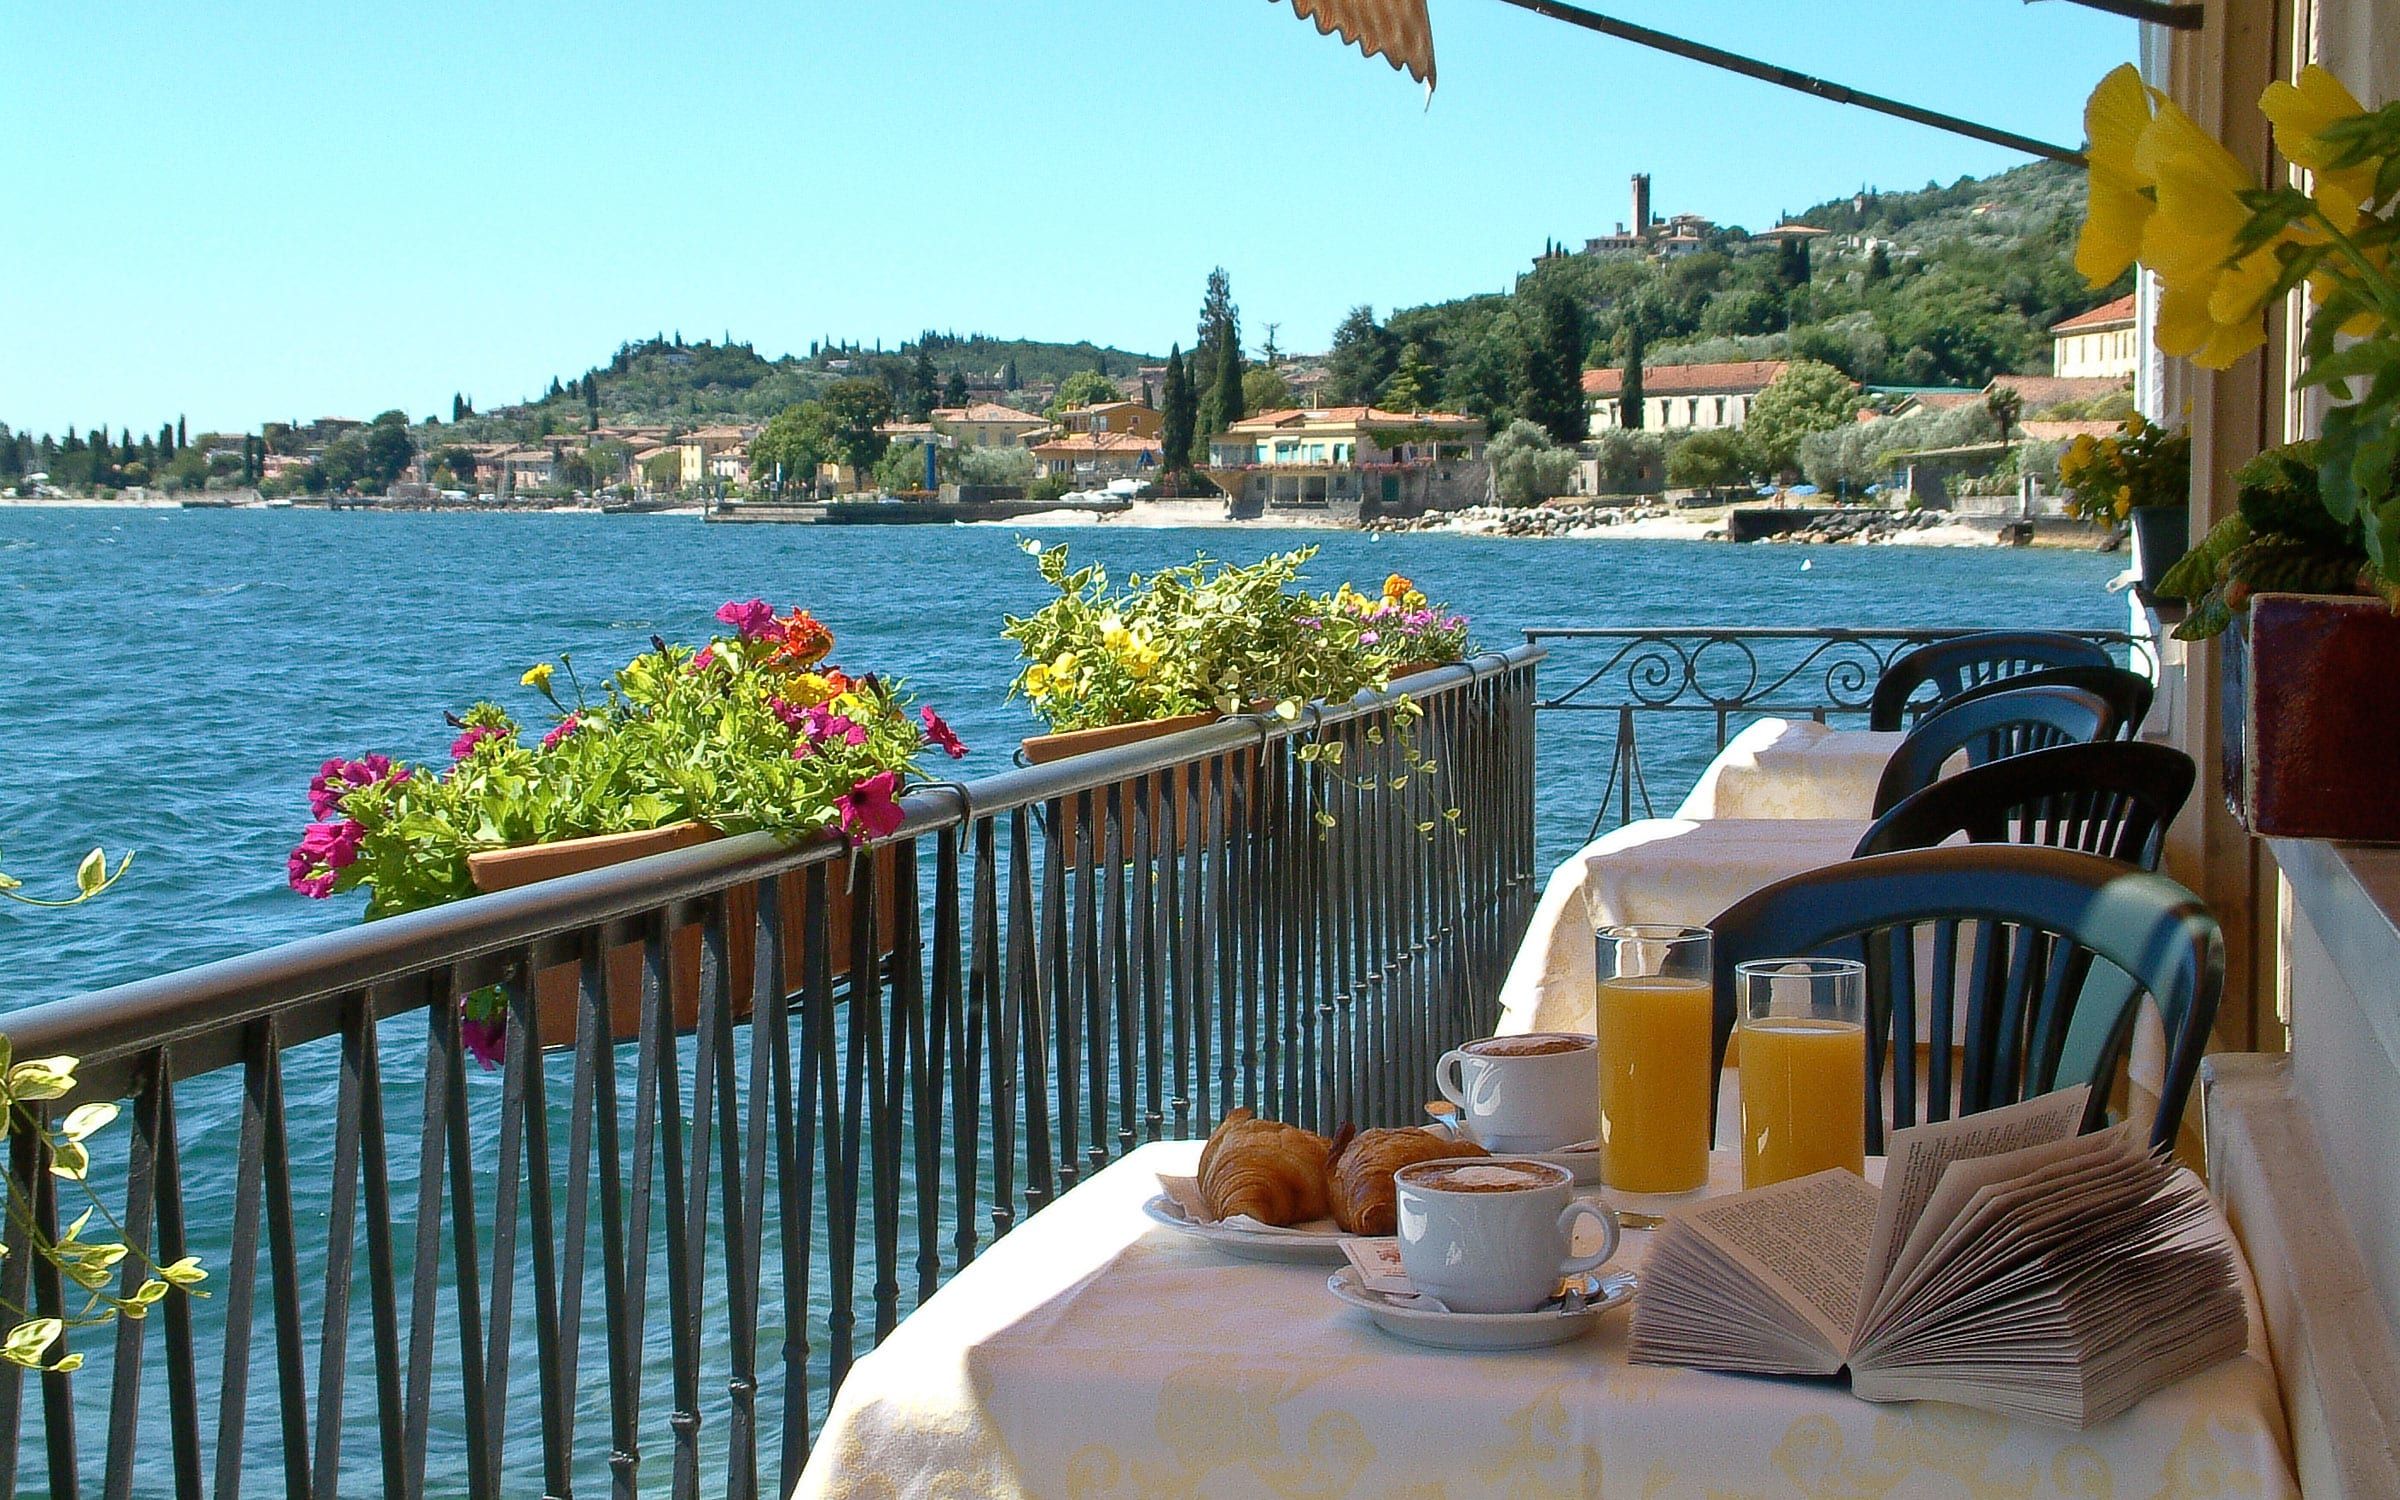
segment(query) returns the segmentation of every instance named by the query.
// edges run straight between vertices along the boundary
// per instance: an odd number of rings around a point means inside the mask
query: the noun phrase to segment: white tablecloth
[[[1742,818],[1860,819],[1870,818],[1877,783],[1893,750],[1906,737],[1902,733],[1836,729],[1811,721],[1768,717],[1752,723],[1732,738],[1707,768],[1674,816],[1687,819]]]
[[[1075,1189],[987,1250],[850,1372],[795,1494],[808,1500],[897,1500],[901,1497],[1297,1497],[1444,1500],[1474,1496],[1638,1496],[1651,1500],[1778,1495],[1841,1497],[2282,1496],[2293,1494],[2277,1392],[2263,1352],[2228,1361],[2087,1432],[2040,1428],[1946,1405],[1870,1405],[1825,1382],[1752,1379],[1624,1362],[1625,1313],[1609,1313],[1597,1332],[1555,1349],[1484,1355],[1425,1350],[1389,1338],[1325,1291],[1328,1268],[1232,1261],[1141,1216],[1159,1170],[1192,1171],[1198,1142],[1146,1146]],[[1629,1231],[1620,1263],[1638,1267],[1650,1235]],[[1718,1182],[1739,1178],[1732,1156],[1719,1153]],[[2252,1349],[2265,1349],[2252,1294]]]
[[[1592,1031],[1595,992],[1594,929],[1601,925],[1647,923],[1705,925],[1738,900],[1783,877],[1847,860],[1869,824],[1863,819],[1744,818],[1680,819],[1638,820],[1591,843],[1554,872],[1503,986],[1501,1034],[1553,1030]]]

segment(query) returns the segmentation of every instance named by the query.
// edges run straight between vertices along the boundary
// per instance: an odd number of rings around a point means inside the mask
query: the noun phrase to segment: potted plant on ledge
[[[899,829],[898,797],[928,751],[963,757],[966,749],[930,707],[913,710],[898,684],[830,666],[833,634],[802,609],[780,616],[761,600],[726,604],[717,617],[734,629],[695,652],[659,640],[604,682],[598,701],[585,697],[570,662],[536,664],[522,679],[549,708],[552,722],[533,744],[508,709],[480,702],[459,719],[448,767],[407,766],[378,755],[326,762],[309,788],[313,821],[288,861],[291,887],[313,898],[366,888],[371,919],[616,863],[756,829],[795,839],[837,833],[862,847]],[[537,981],[540,1038],[545,1047],[573,1040],[576,987],[571,966]],[[749,1001],[753,896],[734,891],[727,916],[730,983],[738,1006]],[[620,1039],[638,1028],[639,946],[610,955],[611,1021]],[[696,1024],[699,931],[679,930],[675,1011],[680,1026]],[[470,1043],[486,1054],[498,1045],[497,996],[482,993],[467,1000]],[[798,881],[779,884],[787,922],[787,979],[802,972]],[[888,922],[902,899],[889,858],[874,861],[880,909]],[[846,960],[847,892],[837,879],[832,896],[836,967]],[[573,701],[559,693],[561,666]]]
[[[2181,597],[2160,591],[2162,578],[2187,550],[2189,538],[2190,437],[2186,429],[2160,427],[2134,412],[2120,423],[2117,433],[2106,437],[2077,436],[2060,458],[2060,477],[2070,496],[2070,508],[2076,516],[2104,525],[2125,525],[2130,536],[2138,582],[2152,598],[2176,603]]]
[[[2317,439],[2269,450],[2238,472],[2238,505],[2160,584],[2195,601],[2177,636],[2201,640],[2236,627],[2223,696],[2229,793],[2255,833],[2400,841],[2400,799],[2378,751],[2400,733],[2400,707],[2381,683],[2400,641],[2400,283],[2392,259],[2400,234],[2400,103],[2368,110],[2332,74],[2312,65],[2293,83],[2273,82],[2259,98],[2281,156],[2309,174],[2307,187],[2259,183],[2243,164],[2128,65],[2104,78],[2086,109],[2091,180],[2076,265],[2096,285],[2114,281],[2137,257],[2159,280],[2155,341],[2163,352],[2222,370],[2265,342],[2267,310],[2305,287],[2309,307],[2296,384],[2326,396]]]

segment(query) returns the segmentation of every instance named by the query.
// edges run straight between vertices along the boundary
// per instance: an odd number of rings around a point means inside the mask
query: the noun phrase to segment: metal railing
[[[754,1494],[791,1489],[824,1406],[855,1357],[994,1237],[1136,1143],[1205,1132],[1234,1103],[1321,1128],[1409,1119],[1438,1053],[1483,1031],[1533,901],[1533,645],[1412,678],[1410,692],[1308,710],[1294,723],[1252,717],[907,797],[900,833],[866,854],[747,835],[372,924],[8,1016],[15,1054],[81,1057],[79,1099],[131,1098],[130,1124],[101,1139],[92,1177],[131,1238],[165,1261],[196,1253],[212,1273],[205,1299],[173,1295],[148,1319],[65,1340],[91,1362],[72,1377],[0,1368],[0,1493],[228,1495],[277,1485],[290,1495]],[[76,1295],[27,1250],[21,1221],[0,1264],[0,1298],[54,1312]],[[462,1035],[460,996],[496,985],[506,1000],[505,1062],[479,1073]],[[22,1130],[9,1169],[46,1229],[74,1206]]]
[[[1725,747],[1736,722],[1767,715],[1829,721],[1865,718],[1877,682],[1895,657],[1916,646],[1975,633],[1964,629],[1738,628],[1560,628],[1528,629],[1523,635],[1550,657],[1548,687],[1536,704],[1540,713],[1607,715],[1615,722],[1605,742],[1588,733],[1576,737],[1569,754],[1605,754],[1608,769],[1586,840],[1608,825],[1613,800],[1617,824],[1657,815],[1638,726],[1654,715],[1674,777],[1686,785],[1696,780],[1707,759]],[[2134,667],[2156,677],[2151,644],[2122,631],[2064,631],[2107,646]]]

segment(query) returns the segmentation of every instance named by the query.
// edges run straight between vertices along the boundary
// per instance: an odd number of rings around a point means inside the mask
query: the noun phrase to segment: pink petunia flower
[[[820,706],[813,706],[804,711],[803,717],[809,739],[815,743],[837,740],[854,747],[865,744],[869,736],[866,727],[844,715]]]
[[[713,645],[703,647],[689,663],[689,669],[693,671],[706,670],[715,662],[716,656]]]
[[[353,820],[312,823],[287,859],[287,882],[292,889],[315,900],[333,895],[340,872],[356,861],[365,832],[364,826]]]
[[[341,798],[351,791],[378,784],[387,780],[406,780],[408,773],[404,767],[396,771],[389,757],[372,754],[356,760],[344,760],[338,757],[326,760],[310,784],[310,802],[312,817],[321,820],[331,819],[340,811]]]
[[[863,844],[872,839],[889,837],[900,828],[904,815],[896,800],[900,779],[899,772],[886,770],[857,782],[851,791],[837,798],[841,828],[857,843]]]
[[[781,628],[772,607],[760,598],[746,601],[727,602],[716,611],[716,619],[735,628],[742,639],[780,638]]]
[[[549,731],[545,735],[540,743],[541,749],[547,751],[572,734],[580,727],[580,714],[570,713]]]
[[[507,731],[495,725],[471,725],[459,735],[450,748],[450,754],[453,762],[463,761],[482,744],[491,740],[508,738]]]
[[[501,1015],[484,1018],[461,1016],[461,1040],[467,1052],[487,1071],[495,1070],[505,1061],[506,1047],[505,1019]]]
[[[937,712],[931,706],[921,706],[920,717],[929,741],[940,748],[952,759],[962,758],[968,754],[968,749]]]

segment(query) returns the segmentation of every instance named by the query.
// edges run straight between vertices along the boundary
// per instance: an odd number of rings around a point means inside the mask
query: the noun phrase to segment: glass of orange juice
[[[1863,965],[1853,959],[1784,958],[1736,964],[1741,1081],[1743,1177],[1745,1188],[1766,1186],[1833,1168],[1864,1172],[1866,1063]]]
[[[1602,926],[1597,933],[1596,1027],[1600,1073],[1601,1178],[1609,1187],[1632,1193],[1681,1193],[1706,1185],[1714,1114],[1711,1080],[1713,1012],[1711,933],[1705,928],[1650,925]]]

